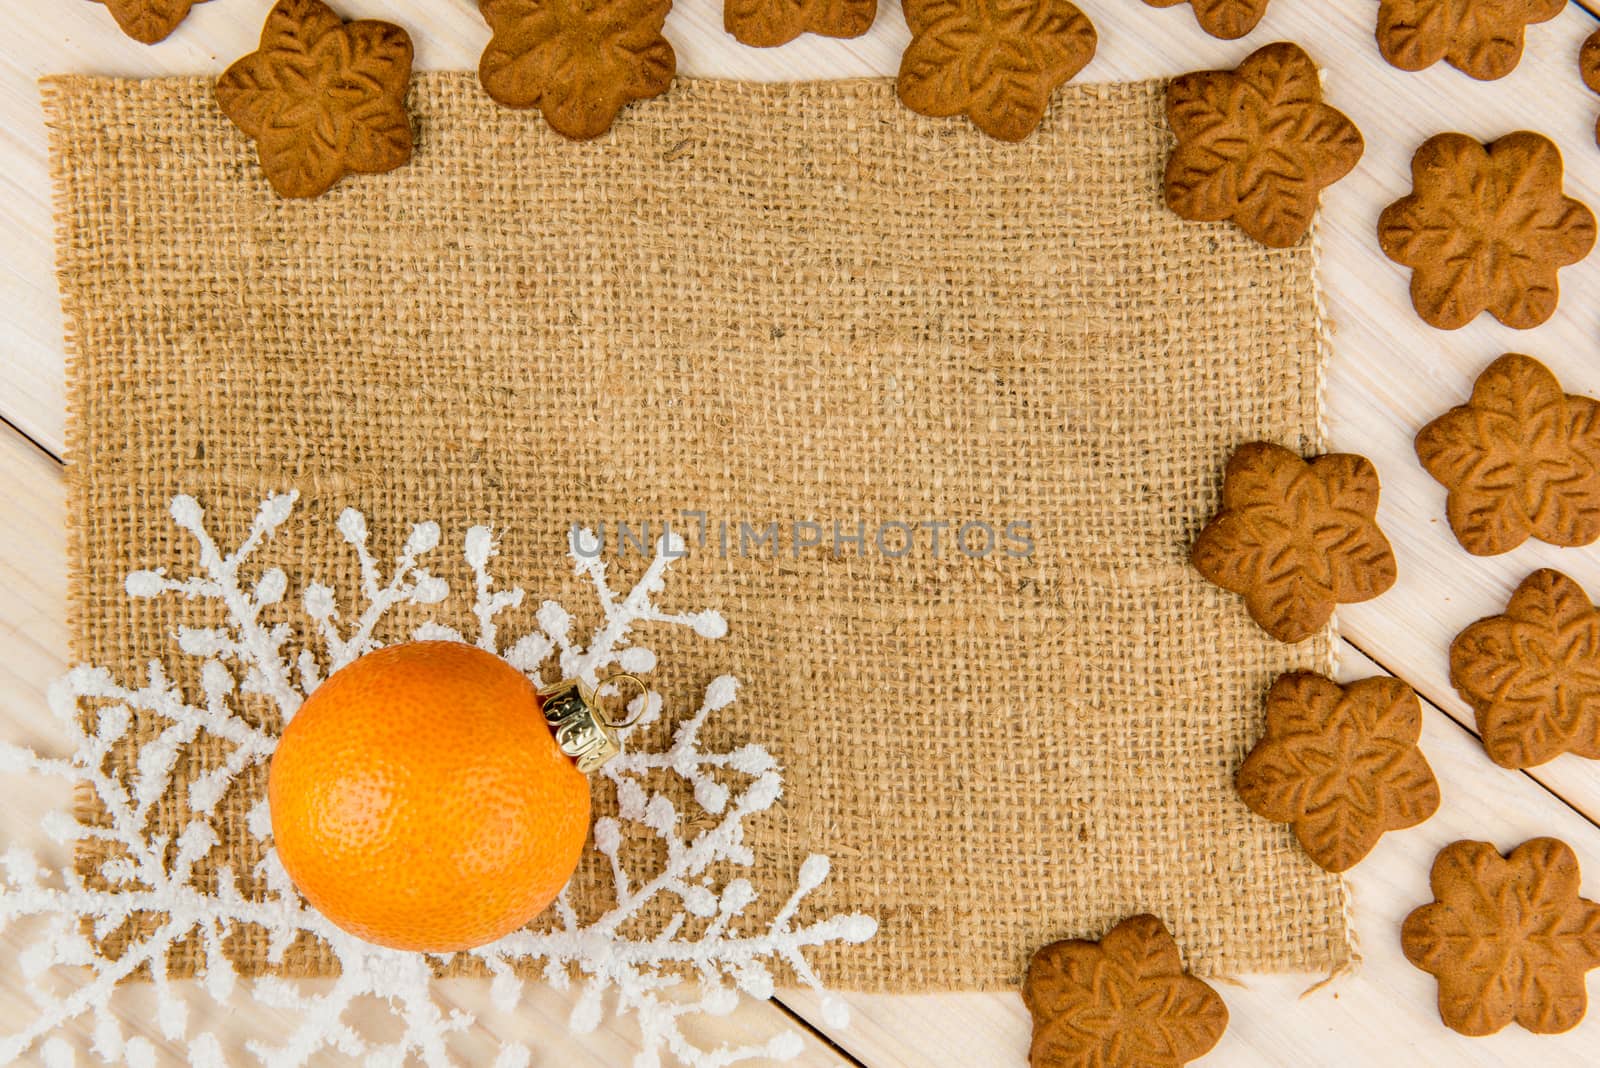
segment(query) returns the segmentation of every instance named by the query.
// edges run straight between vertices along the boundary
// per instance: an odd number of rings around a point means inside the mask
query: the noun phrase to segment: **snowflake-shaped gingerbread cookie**
[[[215,85],[216,98],[226,116],[255,141],[263,170],[274,190],[286,197],[318,197],[346,174],[387,172],[408,162],[413,151],[413,135],[405,104],[413,60],[412,41],[402,28],[376,19],[347,22],[320,0],[278,0],[268,15],[257,50],[231,65]]]
[[[1206,33],[1216,38],[1230,40],[1245,36],[1253,29],[1265,14],[1270,0],[1144,0],[1150,6],[1164,8],[1190,3],[1197,21]]]
[[[539,108],[550,127],[570,140],[592,140],[609,130],[619,111],[632,102],[658,96],[669,89],[676,69],[676,53],[661,31],[672,0],[480,0],[480,13],[494,33],[480,58],[480,81],[493,100],[512,108]]]
[[[1119,923],[1098,942],[1078,940],[1057,941],[1037,951],[1030,962],[1022,994],[1034,1023],[1029,1062],[1035,1068],[1077,1068],[1081,1066],[1177,1068],[1206,1054],[1220,1039],[1229,1023],[1226,1005],[1206,983],[1185,973],[1176,941],[1157,917],[1138,914]]]
[[[1274,638],[1287,643],[1307,639],[1327,623],[1337,603],[1368,600],[1387,590],[1396,580],[1396,564],[1390,545],[1375,521],[1380,489],[1376,468],[1362,456],[1332,453],[1307,461],[1287,448],[1257,441],[1240,447],[1229,459],[1224,476],[1222,510],[1205,526],[1191,549],[1190,562],[1209,581],[1242,595],[1251,617]]]
[[[742,43],[755,47],[773,47],[787,43],[804,33],[837,38],[853,38],[862,35],[871,27],[877,12],[877,0],[725,0],[723,9],[724,29]]]
[[[1554,19],[1566,7],[1565,0],[1382,0],[1378,13],[1376,35],[1382,55],[1394,67],[1409,71],[1423,70],[1442,59],[1477,80],[1494,80],[1512,72],[1522,57],[1526,25]]]
[[[1448,490],[1447,517],[1461,547],[1478,556],[1510,552],[1531,537],[1560,546],[1582,546],[1600,539],[1600,403],[1589,397],[1566,394],[1553,373],[1538,360],[1519,354],[1507,354],[1494,361],[1476,380],[1470,400],[1428,423],[1417,435],[1414,448],[1423,467]]]
[[[1303,848],[1318,865],[1331,872],[1346,871],[1365,857],[1385,832],[1414,826],[1430,817],[1440,806],[1438,781],[1417,745],[1422,726],[1421,706],[1412,688],[1395,678],[1366,678],[1345,687],[1316,673],[1302,672],[1279,676],[1268,694],[1266,732],[1236,773],[1236,789],[1250,810],[1270,820],[1291,824]]]
[[[1322,189],[1344,177],[1360,159],[1364,145],[1359,129],[1341,112],[1324,103],[1316,65],[1299,46],[1282,41],[1254,52],[1235,70],[1198,71],[1175,78],[1167,89],[1167,117],[1178,142],[1166,166],[1164,188],[1167,205],[1181,218],[1198,221],[1231,220],[1253,238],[1270,247],[1288,247],[1308,232]]]
[[[1574,1028],[1586,1012],[1585,974],[1600,964],[1600,905],[1579,896],[1580,872],[1577,859],[1569,846],[1551,837],[1526,841],[1504,858],[1490,842],[1456,841],[1437,854],[1430,877],[1435,901],[1410,913],[1402,927],[1402,947],[1408,960],[1438,979],[1438,1009],[1445,1025],[1473,1037],[1491,1034],[1515,1021],[1534,1033],[1558,1033]]]
[[[193,5],[205,0],[101,0],[110,12],[123,32],[133,39],[145,44],[156,44],[168,37],[188,15]]]
[[[1413,270],[1409,289],[1414,307],[1423,320],[1440,329],[1458,329],[1486,310],[1506,326],[1526,329],[1541,325],[1555,312],[1559,295],[1557,271],[1588,256],[1596,240],[1596,219],[1587,206],[1563,193],[1563,160],[1557,145],[1538,133],[1519,130],[1486,145],[1460,133],[1441,133],[1425,141],[1412,159],[1413,192],[1384,209],[1378,224],[1379,243],[1388,258]]]
[[[1003,141],[1022,141],[1041,123],[1053,91],[1081,70],[1094,55],[1098,38],[1092,22],[1069,0],[907,0],[903,11],[913,37],[902,59],[896,86],[901,101],[913,111],[938,118],[964,114],[984,133]]]
[[[1473,707],[1480,736],[1489,757],[1503,767],[1524,768],[1544,763],[1567,751],[1592,759],[1600,758],[1600,613],[1581,586],[1563,573],[1546,568],[1530,574],[1515,590],[1504,613],[1475,622],[1452,640],[1449,656],[1451,682],[1465,701]]]

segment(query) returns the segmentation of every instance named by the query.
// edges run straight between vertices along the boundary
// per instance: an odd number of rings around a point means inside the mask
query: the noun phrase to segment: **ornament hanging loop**
[[[641,699],[639,712],[621,722],[614,721],[598,703],[597,690],[608,685],[631,683],[640,698],[647,698],[647,688],[637,677],[626,673],[617,673],[602,680],[593,689],[578,679],[568,679],[537,690],[543,701],[544,715],[561,750],[572,758],[581,772],[589,774],[623,751],[618,732],[636,723],[649,703]]]
[[[601,681],[598,688],[603,688],[608,685],[616,686],[620,691],[624,683],[630,684],[636,691],[636,699],[640,699],[639,710],[620,722],[616,722],[596,705],[597,711],[607,724],[615,730],[626,729],[636,724],[643,715],[648,706],[648,689],[639,678],[629,673],[619,672],[611,675]],[[624,699],[621,707],[626,710],[630,700]]]

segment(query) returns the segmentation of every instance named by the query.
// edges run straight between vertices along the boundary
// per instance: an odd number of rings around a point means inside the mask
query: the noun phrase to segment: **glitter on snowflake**
[[[142,1036],[125,1036],[110,1006],[116,984],[138,972],[152,981],[161,1036],[188,1049],[191,1064],[207,1068],[227,1063],[215,1035],[190,1033],[187,1002],[167,977],[167,953],[178,941],[193,941],[204,951],[199,989],[222,1005],[242,982],[223,950],[226,937],[244,926],[269,931],[268,959],[277,962],[303,934],[323,941],[339,961],[338,979],[315,987],[271,976],[244,981],[258,1003],[295,1012],[298,1027],[248,1043],[248,1051],[269,1068],[296,1068],[331,1050],[375,1064],[452,1065],[445,1039],[475,1022],[469,1014],[440,1008],[432,973],[453,958],[389,950],[354,939],[303,903],[270,846],[270,819],[264,799],[250,812],[249,831],[267,847],[259,872],[267,890],[251,898],[225,865],[203,882],[193,869],[219,843],[213,811],[234,778],[270,757],[277,738],[236,711],[243,694],[270,699],[286,723],[324,676],[382,644],[373,635],[392,608],[442,605],[452,591],[420,563],[442,540],[437,523],[416,524],[387,578],[370,550],[364,516],[346,509],[336,527],[359,561],[361,613],[342,618],[335,590],[311,581],[302,592],[308,647],[295,649],[293,628],[262,620],[288,594],[289,578],[278,568],[249,569],[252,555],[292,518],[296,492],[265,499],[240,546],[226,553],[205,530],[202,507],[187,495],[172,500],[172,520],[198,544],[200,574],[175,580],[160,567],[126,576],[131,598],[176,596],[219,603],[228,615],[225,627],[179,627],[179,648],[200,662],[200,694],[186,694],[153,662],[140,682],[120,682],[101,667],[77,666],[52,688],[49,706],[74,739],[71,757],[55,758],[0,744],[0,771],[40,773],[94,792],[105,818],[91,827],[63,812],[46,819],[44,831],[62,843],[95,838],[108,845],[92,886],[72,866],[46,871],[27,849],[14,845],[0,859],[0,925],[31,919],[43,932],[18,959],[37,1007],[29,1027],[0,1039],[0,1065],[33,1051],[46,1066],[70,1064],[73,1052],[55,1032],[83,1017],[92,1020],[92,1051],[104,1061],[140,1068],[156,1063],[156,1047]],[[877,923],[858,913],[799,923],[800,904],[829,876],[828,858],[812,855],[801,864],[791,896],[767,921],[748,920],[757,893],[745,877],[718,884],[713,873],[756,863],[744,840],[745,819],[769,809],[782,795],[781,768],[759,744],[707,753],[699,735],[709,717],[735,700],[736,680],[725,675],[710,682],[700,710],[678,725],[664,752],[628,751],[599,772],[615,786],[619,813],[596,820],[592,844],[608,860],[616,903],[593,920],[583,920],[563,894],[546,929],[524,929],[467,954],[491,973],[491,997],[499,1010],[514,1010],[525,987],[518,968],[542,964],[545,981],[559,988],[582,984],[569,1024],[576,1033],[593,1031],[607,1010],[636,1019],[640,1037],[636,1068],[658,1065],[664,1053],[693,1068],[715,1068],[757,1058],[790,1059],[801,1051],[799,1035],[786,1031],[757,1046],[701,1048],[687,1040],[679,1023],[688,1016],[732,1012],[740,997],[771,998],[778,964],[806,986],[823,989],[804,954],[812,947],[869,940]],[[553,657],[562,675],[597,685],[608,668],[639,674],[655,667],[655,656],[631,640],[638,623],[688,626],[705,639],[722,637],[727,627],[718,613],[665,614],[651,600],[685,546],[675,535],[662,539],[641,579],[623,596],[611,589],[603,562],[578,549],[592,534],[575,530],[568,554],[595,591],[604,618],[585,646],[574,640],[571,614],[549,600],[536,612],[537,630],[504,639],[496,618],[523,603],[522,588],[497,589],[489,570],[497,545],[488,527],[472,527],[462,548],[473,575],[473,637],[431,621],[415,628],[412,638],[471,641],[535,677]],[[186,785],[192,820],[173,841],[148,831],[153,806],[173,788],[178,754],[202,735],[229,745],[225,763]],[[401,1026],[401,1036],[383,1043],[356,1032],[345,1016],[358,998],[386,999]],[[138,711],[166,725],[127,770],[106,759]],[[639,874],[629,871],[623,826],[661,844],[659,869]],[[691,821],[646,782],[665,773],[683,779],[700,811]],[[114,960],[96,952],[93,941],[152,915]],[[643,695],[631,733],[661,718],[660,696]],[[531,1051],[515,1042],[500,1049],[495,1068],[528,1065]],[[665,902],[671,916],[653,932],[635,930]],[[843,1002],[828,996],[823,1009],[833,1025],[848,1020]],[[71,971],[70,988],[43,981],[58,969]]]

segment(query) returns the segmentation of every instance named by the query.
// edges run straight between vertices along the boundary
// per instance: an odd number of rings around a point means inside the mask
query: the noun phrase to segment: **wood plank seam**
[[[873,1068],[849,1052],[829,1035],[795,1009],[783,1001],[781,989],[770,1000],[770,1004],[775,1006],[795,1023],[809,1033],[820,1043],[824,1045],[843,1062],[856,1068]]]
[[[25,442],[57,464],[64,467],[64,458],[58,455],[44,444],[27,433],[0,413],[0,425],[12,431]]]
[[[1434,697],[1427,697],[1419,692],[1419,696],[1437,710],[1442,712],[1446,719],[1452,723],[1456,724],[1456,729],[1459,729],[1466,734],[1472,735],[1473,742],[1469,742],[1476,757],[1480,751],[1480,746],[1477,742],[1477,735],[1472,727],[1462,721],[1463,716],[1459,714],[1459,706],[1458,709],[1458,715],[1452,715],[1445,705],[1454,705],[1453,700],[1448,700],[1448,687],[1443,687],[1435,681],[1429,685],[1434,693]],[[1590,27],[1594,26],[1594,19],[1600,18],[1600,0],[1582,0],[1582,2],[1574,2],[1573,6],[1579,10],[1586,18],[1578,19],[1570,17],[1570,22],[1582,21],[1587,27],[1581,32],[1589,32]],[[1338,360],[1349,360],[1358,365],[1364,360],[1374,354],[1369,350],[1363,353],[1364,345],[1346,343],[1339,348]],[[1562,53],[1560,57],[1560,73],[1563,79],[1563,85],[1574,81],[1574,77],[1573,73],[1576,66],[1571,58],[1568,58],[1568,50],[1572,56],[1576,56],[1576,45],[1571,48],[1567,48],[1563,44]],[[1580,815],[1584,815],[1580,809],[1572,804],[1561,793],[1540,780],[1536,776],[1527,772],[1522,772],[1530,782],[1538,783],[1541,795],[1548,796],[1553,796],[1561,801]],[[870,1063],[877,1063],[877,1065],[886,1065],[886,1063],[942,1063],[942,1060],[930,1060],[930,1058],[899,1058],[892,1055],[887,1055],[881,1058],[874,1054],[862,1054],[869,1058]],[[1491,783],[1491,768],[1494,771],[1499,771],[1498,767],[1495,767],[1484,759],[1475,759],[1471,763],[1483,765],[1474,770],[1481,773],[1478,777],[1482,783]],[[1022,1034],[1026,1024],[1026,1020],[1018,1020],[1018,1018],[1009,1018],[1006,1020],[1005,1031],[1006,1036],[1010,1036],[1010,1034]],[[1363,635],[1363,640],[1372,641],[1382,648],[1390,649],[1393,655],[1395,650],[1384,637],[1384,632],[1379,632],[1372,635]],[[1360,41],[1367,54],[1374,50],[1371,41],[1370,26],[1363,26]],[[1557,811],[1549,811],[1549,818],[1555,827],[1560,827],[1565,820],[1565,817]],[[1548,31],[1546,27],[1535,26],[1530,28],[1530,42],[1536,42],[1536,38]],[[1592,133],[1584,133],[1584,137],[1582,137],[1582,147],[1588,150],[1592,150]],[[990,1060],[985,1056],[984,1058],[965,1058],[965,1063],[1001,1063],[997,1060]],[[911,1018],[906,1018],[906,1020],[898,1025],[907,1030],[912,1031],[918,1030]],[[1467,109],[1465,114],[1459,115],[1458,122],[1468,122],[1474,113],[1471,109]],[[1376,4],[1370,8],[1366,8],[1360,17],[1364,21],[1371,18],[1371,14],[1376,8]],[[1274,1063],[1285,1063],[1286,1057],[1283,1057],[1282,1050],[1278,1050],[1278,1055],[1273,1056]],[[1312,41],[1312,34],[1306,33],[1297,36],[1309,45]],[[1356,652],[1362,652],[1363,656],[1367,656],[1371,659],[1362,647],[1353,643],[1349,646]],[[1414,1047],[1407,1049],[1404,1047],[1396,1047],[1419,1057],[1419,1050]],[[1508,780],[1501,780],[1506,788],[1518,787],[1514,780]],[[1014,1010],[1014,1012],[1021,1012],[1021,1006],[1008,999],[1008,1003]],[[1172,28],[1174,33],[1187,29],[1187,24],[1183,24],[1179,22],[1178,26]],[[47,448],[42,450],[48,456],[59,461],[59,457],[54,456],[54,452]],[[1358,451],[1362,451],[1362,446],[1360,446],[1360,437],[1352,443]],[[797,1002],[797,1004],[803,1004],[803,1002],[799,1002],[787,991],[782,991],[793,1002]],[[785,1010],[791,1014],[795,1011],[786,1006],[779,1006],[779,1010]],[[1429,1063],[1450,1063],[1442,1057]],[[857,1058],[850,1057],[850,1063],[863,1063]],[[1595,822],[1594,817],[1586,817],[1586,822],[1591,824]],[[1519,125],[1527,125],[1531,122],[1538,122],[1538,120],[1526,120]],[[1403,656],[1399,656],[1397,662],[1404,662],[1409,657]],[[1587,102],[1592,106],[1596,98],[1587,98]],[[1572,93],[1585,93],[1580,88],[1576,88]],[[1414,1060],[1414,1063],[1424,1063],[1425,1058],[1419,1058],[1419,1060]],[[1485,1049],[1497,1049],[1492,1044],[1488,1044]],[[1152,18],[1149,20],[1153,27],[1157,19]],[[24,438],[31,441],[30,435],[23,434]],[[1469,90],[1475,86],[1465,86],[1464,91]],[[811,1031],[816,1031],[816,1028],[807,1027],[806,1030]],[[1242,1020],[1242,1026],[1248,1025],[1248,1021]],[[1288,38],[1288,31],[1283,34],[1278,34]],[[1387,670],[1386,665],[1378,664],[1378,667],[1382,667]],[[898,1009],[891,1008],[891,1012],[898,1012]],[[1406,307],[1405,312],[1410,314],[1410,309]],[[1570,149],[1569,156],[1573,159],[1573,154]],[[1574,796],[1582,796],[1581,793],[1574,793]],[[1397,616],[1397,614],[1386,614],[1386,616]],[[458,61],[454,66],[462,66]],[[1485,831],[1485,835],[1490,835],[1490,831]],[[838,1047],[830,1041],[830,1046]],[[813,1009],[813,1015],[816,1015],[816,1010]],[[1156,31],[1152,28],[1152,35]],[[1414,652],[1410,659],[1414,659]],[[890,1002],[890,1006],[893,1006],[894,1002]],[[1422,75],[1419,75],[1419,80],[1421,80]],[[1465,717],[1470,720],[1470,715]],[[1273,38],[1269,36],[1263,39]],[[1506,126],[1506,128],[1512,128],[1512,126]],[[1533,126],[1533,128],[1539,128],[1539,126]],[[1420,130],[1417,136],[1421,136]],[[1421,379],[1417,380],[1421,385]],[[949,1050],[946,1050],[946,1054],[949,1054]],[[1503,349],[1496,349],[1497,352]],[[1548,103],[1545,107],[1550,107]],[[1567,827],[1571,827],[1570,822]],[[1592,125],[1589,130],[1592,131]],[[1370,243],[1370,237],[1367,242]],[[48,440],[48,434],[45,439]],[[1573,160],[1575,164],[1577,160]],[[1438,643],[1434,643],[1436,647]],[[1434,1023],[1438,1023],[1436,1019]],[[1315,1055],[1311,1057],[1315,1059]]]

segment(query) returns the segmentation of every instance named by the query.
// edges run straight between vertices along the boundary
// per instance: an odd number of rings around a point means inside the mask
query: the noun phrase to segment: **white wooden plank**
[[[1569,392],[1600,396],[1600,253],[1561,273],[1562,301],[1553,320],[1534,330],[1514,331],[1485,316],[1456,332],[1438,331],[1417,318],[1408,299],[1409,272],[1387,260],[1377,246],[1375,228],[1381,209],[1410,190],[1410,155],[1428,135],[1453,129],[1488,140],[1516,129],[1536,129],[1560,145],[1567,163],[1567,191],[1600,212],[1600,151],[1594,140],[1600,98],[1583,87],[1575,72],[1581,41],[1600,23],[1574,4],[1554,21],[1529,28],[1525,59],[1507,79],[1476,83],[1443,64],[1416,74],[1384,65],[1371,38],[1373,10],[1369,5],[1274,5],[1247,45],[1212,41],[1172,28],[1104,59],[1122,76],[1160,71],[1174,53],[1194,57],[1195,64],[1229,64],[1259,42],[1282,36],[1302,42],[1325,68],[1328,100],[1351,116],[1364,133],[1367,150],[1355,173],[1329,190],[1324,199],[1322,275],[1336,331],[1325,396],[1330,448],[1363,453],[1377,464],[1385,487],[1379,519],[1395,546],[1401,576],[1395,588],[1377,601],[1340,608],[1340,629],[1463,723],[1472,724],[1472,713],[1448,684],[1447,650],[1452,637],[1477,618],[1500,612],[1516,583],[1539,566],[1562,569],[1600,598],[1600,550],[1561,549],[1533,542],[1498,558],[1473,558],[1457,545],[1444,518],[1444,491],[1416,462],[1411,440],[1422,424],[1468,397],[1474,377],[1503,351],[1525,351],[1549,364]],[[1600,819],[1600,763],[1566,755],[1532,773],[1592,819]],[[1182,6],[1160,14],[1187,16]]]
[[[1576,1068],[1594,1063],[1594,1019],[1563,1036],[1535,1036],[1514,1026],[1492,1037],[1471,1039],[1447,1030],[1436,1015],[1434,979],[1407,963],[1399,946],[1399,927],[1410,910],[1429,901],[1428,874],[1438,849],[1464,837],[1490,841],[1504,850],[1543,834],[1561,838],[1576,851],[1583,867],[1584,895],[1600,901],[1600,829],[1561,804],[1527,776],[1498,768],[1486,759],[1475,738],[1438,710],[1427,707],[1421,745],[1441,782],[1441,811],[1420,827],[1388,835],[1349,876],[1364,962],[1361,971],[1303,997],[1314,976],[1247,976],[1238,985],[1216,984],[1230,1009],[1230,1030],[1212,1053],[1193,1064],[1233,1068],[1348,1068],[1352,1065],[1446,1065],[1475,1068],[1536,1064],[1550,1068]],[[850,996],[855,1026],[829,1034],[847,1051],[868,1065],[982,1064],[999,1068],[1025,1065],[1031,1022],[1017,994],[990,995]],[[1347,680],[1386,673],[1347,644],[1341,648],[1341,677]],[[809,994],[785,993],[786,1003],[818,1022],[815,999]],[[1590,997],[1600,995],[1600,973],[1590,974]]]
[[[1600,362],[1594,359],[1600,255],[1562,274],[1566,297],[1554,322],[1533,332],[1515,332],[1484,320],[1447,335],[1418,322],[1405,299],[1405,273],[1378,254],[1372,229],[1381,206],[1405,192],[1408,155],[1428,133],[1457,128],[1486,138],[1524,126],[1555,137],[1569,158],[1569,190],[1600,207],[1600,158],[1591,135],[1600,100],[1580,88],[1573,67],[1578,42],[1595,23],[1576,9],[1529,32],[1528,54],[1518,71],[1498,83],[1476,84],[1446,67],[1411,75],[1383,66],[1370,37],[1374,6],[1277,3],[1248,42],[1217,42],[1200,34],[1187,7],[1158,11],[1129,0],[1081,0],[1101,30],[1102,48],[1084,80],[1155,76],[1232,63],[1261,42],[1284,37],[1301,41],[1329,70],[1329,96],[1364,129],[1369,151],[1357,173],[1328,194],[1324,231],[1324,275],[1340,331],[1327,394],[1333,446],[1365,452],[1378,463],[1386,484],[1383,520],[1401,557],[1402,583],[1384,599],[1340,613],[1346,632],[1455,714],[1463,713],[1444,680],[1443,651],[1460,626],[1499,609],[1514,582],[1534,566],[1556,565],[1600,593],[1600,563],[1593,552],[1528,547],[1500,560],[1477,560],[1458,550],[1442,525],[1442,493],[1414,463],[1408,442],[1417,425],[1464,397],[1477,370],[1503,350],[1527,351],[1550,363],[1572,391],[1600,393]],[[10,239],[0,284],[8,315],[0,325],[0,413],[52,448],[61,448],[61,345],[49,246],[48,193],[34,76],[54,69],[136,74],[213,71],[249,48],[268,0],[201,5],[173,41],[149,50],[120,38],[95,4],[62,3],[14,28],[0,67],[0,221]],[[1230,1041],[1209,1060],[1219,1063],[1441,1063],[1483,1056],[1518,1037],[1468,1043],[1430,1031],[1396,1004],[1427,979],[1392,952],[1385,958],[1368,938],[1369,966],[1363,978],[1297,1003],[1298,979],[1250,980],[1249,992],[1226,992],[1235,1011]],[[855,1052],[870,1064],[1005,1063],[1026,1046],[1026,1019],[1012,996],[858,999]],[[896,8],[887,4],[870,36],[855,42],[803,41],[773,52],[742,49],[722,36],[716,0],[682,0],[668,23],[684,73],[771,79],[892,73],[907,35]],[[1494,769],[1470,740],[1431,741],[1445,725],[1433,717],[1425,743],[1446,786],[1446,812],[1406,838],[1432,834],[1478,798],[1526,794],[1528,833],[1479,817],[1445,838],[1506,826],[1504,845],[1577,819],[1523,778]],[[487,34],[468,0],[349,0],[346,13],[389,17],[412,28],[424,67],[471,67]],[[1593,766],[1564,757],[1538,773],[1578,806],[1600,812]],[[1388,855],[1404,838],[1387,840],[1356,876],[1358,929],[1374,929],[1364,884]],[[46,666],[30,645],[13,641],[0,671],[26,674]],[[10,736],[13,708],[41,707],[25,685],[6,685],[0,706]],[[41,613],[16,626],[28,636],[47,635],[59,599],[43,598]],[[1568,1038],[1502,1050],[1503,1062],[1568,1049]],[[1411,873],[1395,885],[1423,887],[1431,848],[1406,857]],[[592,1037],[548,1063],[576,1063],[606,1040]],[[1352,984],[1376,978],[1381,992],[1358,1000]],[[1416,889],[1385,922],[1389,931],[1422,891]],[[29,462],[6,453],[3,482]],[[1595,851],[1581,848],[1594,897]],[[43,574],[26,559],[14,571],[27,579]],[[543,1031],[563,1032],[555,1005]],[[820,1020],[803,995],[784,998]],[[872,1047],[871,1036],[900,1038]]]
[[[1409,155],[1426,135],[1453,128],[1486,139],[1520,128],[1539,130],[1560,144],[1567,162],[1567,191],[1600,210],[1600,153],[1593,134],[1600,99],[1583,88],[1574,71],[1580,41],[1597,26],[1592,16],[1573,7],[1555,22],[1530,30],[1529,54],[1515,73],[1497,84],[1431,77],[1430,107],[1415,111],[1396,94],[1400,78],[1415,77],[1376,67],[1357,79],[1331,77],[1330,93],[1368,133],[1368,151],[1357,173],[1334,189],[1325,202],[1328,219],[1365,220],[1367,227],[1331,226],[1327,235],[1324,274],[1337,333],[1326,393],[1332,447],[1364,453],[1378,465],[1385,486],[1379,520],[1394,543],[1401,574],[1395,589],[1376,601],[1340,609],[1341,631],[1462,722],[1471,725],[1472,713],[1448,684],[1448,643],[1478,617],[1499,613],[1516,584],[1536,567],[1559,567],[1600,597],[1600,553],[1593,548],[1561,549],[1533,542],[1499,558],[1474,558],[1458,546],[1444,517],[1444,491],[1416,463],[1412,442],[1417,429],[1467,396],[1476,375],[1503,351],[1527,352],[1549,364],[1569,392],[1600,395],[1600,254],[1561,273],[1562,303],[1551,322],[1528,332],[1503,327],[1485,315],[1460,331],[1442,332],[1426,325],[1410,310],[1407,275],[1377,250],[1373,229],[1380,209],[1410,190]],[[1593,819],[1600,818],[1600,763],[1565,755],[1533,773]],[[1378,125],[1386,111],[1400,117]]]
[[[66,734],[46,712],[45,687],[66,669],[67,636],[62,607],[66,584],[64,541],[64,485],[60,466],[13,431],[0,427],[0,610],[0,738],[48,753],[66,753]],[[570,1034],[566,1024],[577,995],[530,983],[524,1002],[510,1015],[494,1009],[484,981],[454,980],[441,984],[441,1004],[472,1012],[480,1023],[450,1043],[463,1065],[489,1065],[501,1039],[529,1042],[540,1051],[536,1064],[609,1068],[628,1063],[638,1048],[633,1022],[608,1019],[593,1035]],[[0,775],[0,851],[14,843],[24,844],[49,865],[70,863],[70,849],[49,841],[38,829],[40,818],[71,803],[66,786],[32,776]],[[687,1022],[686,1035],[705,1046],[757,1044],[782,1031],[799,1031],[807,1040],[800,1063],[835,1068],[849,1064],[775,1005],[745,999],[731,1016]],[[193,1015],[191,1033],[213,1031],[237,1064],[255,1063],[242,1047],[246,1038],[279,1035],[295,1023],[293,1015],[257,1005],[242,986],[224,1010],[199,991],[186,999]],[[11,1033],[35,1015],[17,966],[18,954],[38,928],[26,923],[0,932],[0,1035]],[[149,987],[136,983],[118,991],[115,1002],[126,1036],[142,1035],[163,1052],[161,1063],[179,1063],[181,1051],[157,1032]],[[382,1035],[390,1017],[383,1003],[361,1002],[349,1019],[370,1034]],[[88,1052],[88,1022],[62,1033],[83,1053]],[[317,1060],[318,1065],[353,1063],[330,1054]]]

